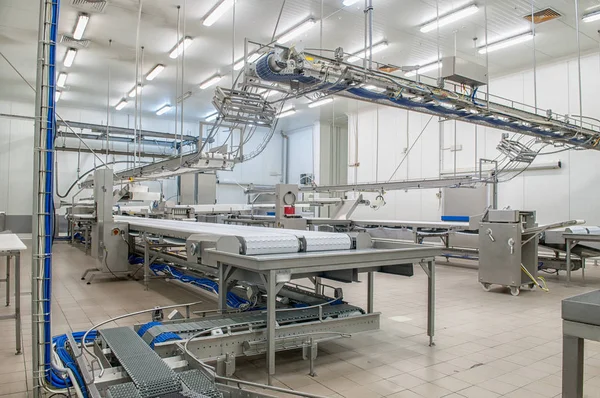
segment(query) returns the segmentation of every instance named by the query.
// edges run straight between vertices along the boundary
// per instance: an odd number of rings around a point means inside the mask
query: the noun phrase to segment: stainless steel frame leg
[[[149,273],[150,261],[149,244],[146,236],[144,234],[143,238],[144,244],[144,287],[146,291],[149,290],[149,277],[150,277]]]
[[[571,284],[571,241],[568,239],[566,239],[566,256],[567,280],[567,284]]]
[[[15,312],[16,334],[16,354],[21,354],[21,324],[20,301],[20,271],[21,273],[20,264],[20,253],[15,255]]]
[[[374,273],[372,272],[368,272],[367,288],[368,292],[367,291],[368,296],[367,311],[367,313],[373,313],[374,311]]]
[[[10,262],[11,256],[7,254],[6,259],[6,307],[10,306],[10,274],[11,260]]]
[[[267,347],[268,378],[268,385],[273,385],[273,381],[272,379],[275,374],[275,341],[276,319],[276,276],[275,271],[269,271],[266,288],[267,292]]]
[[[582,277],[583,285],[585,285],[585,273],[586,261],[585,257],[581,257],[582,267]]]
[[[429,337],[429,345],[431,346],[435,345],[433,339],[434,339],[435,325],[435,261],[429,261],[428,264],[429,271],[428,280],[428,314],[427,329],[427,333]]]
[[[217,262],[217,266],[219,275],[219,286],[218,309],[221,311],[226,311],[228,307],[227,306],[227,279],[225,274],[226,270],[225,271],[226,266],[220,262]]]
[[[567,335],[563,335],[563,350],[562,373],[562,398],[582,398],[583,396],[584,359],[584,340],[578,337]]]

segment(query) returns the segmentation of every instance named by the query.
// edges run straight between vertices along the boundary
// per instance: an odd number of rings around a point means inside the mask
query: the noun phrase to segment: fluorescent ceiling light
[[[333,102],[334,99],[331,97],[320,100],[316,101],[315,101],[309,104],[308,107],[311,108],[319,107],[320,106]]]
[[[142,92],[142,85],[138,85],[137,88],[133,88],[128,94],[128,95],[130,98],[134,98],[136,95]]]
[[[348,57],[347,62],[352,63],[364,58],[368,57],[370,53],[375,54],[380,52],[384,50],[388,47],[388,42],[384,41],[377,44],[373,45],[372,49],[370,52],[368,48],[359,51]]]
[[[77,50],[73,48],[69,48],[66,53],[63,63],[65,67],[71,67],[72,63],[73,64],[75,57],[77,53]]]
[[[177,99],[177,103],[179,103],[192,96],[192,92],[190,91],[189,91],[185,93]]]
[[[219,4],[215,7],[213,9],[206,17],[203,22],[203,25],[209,27],[213,25],[222,15],[234,5],[235,0],[221,0]]]
[[[587,23],[599,20],[600,18],[600,11],[596,11],[594,12],[593,12],[586,14],[582,17],[582,21]]]
[[[81,40],[82,38],[90,18],[89,15],[85,14],[80,14],[77,21],[73,34],[73,38],[76,40]]]
[[[156,115],[160,116],[161,115],[167,112],[172,108],[171,105],[167,104],[166,104],[160,108],[156,111]]]
[[[284,110],[275,116],[277,117],[275,118],[282,118],[295,114],[296,112],[295,108],[290,108],[286,110]]]
[[[412,77],[418,75],[416,74],[422,75],[429,72],[434,71],[440,68],[441,68],[442,64],[441,62],[435,62],[424,65],[417,70],[410,71],[406,73],[405,72],[405,77]]]
[[[344,0],[343,2],[343,6],[350,6],[358,2],[360,0]]]
[[[220,75],[216,75],[212,77],[200,84],[199,88],[203,90],[215,84],[221,80],[222,78],[222,76]]]
[[[60,73],[59,73],[56,84],[59,87],[65,87],[66,82],[67,78],[67,73],[62,72]]]
[[[208,122],[210,122],[216,120],[218,116],[218,112],[213,112],[215,113],[209,114],[209,115],[205,117],[205,121]]]
[[[423,34],[429,32],[439,27],[441,27],[466,17],[475,13],[478,11],[477,5],[473,4],[451,12],[433,20],[421,26],[420,30]]]
[[[169,56],[172,60],[176,58],[184,51],[182,50],[187,49],[192,42],[193,40],[190,36],[186,37],[178,43],[176,45],[172,50]]]
[[[115,109],[118,111],[122,109],[128,104],[127,100],[123,99],[115,106]]]
[[[161,64],[158,64],[150,71],[146,77],[146,80],[151,81],[159,75],[165,68],[165,66]]]
[[[479,53],[483,54],[506,48],[514,45],[528,41],[533,39],[533,32],[526,32],[526,33],[504,39],[497,41],[486,46],[479,47]]]
[[[315,19],[312,18],[305,21],[281,35],[277,41],[278,44],[284,44],[290,41],[301,34],[306,32],[312,28],[316,23]]]
[[[246,62],[251,63],[255,61],[259,58],[260,58],[260,54],[258,53],[254,53],[250,55],[249,55]],[[234,64],[233,68],[235,71],[239,70],[243,68],[245,63],[244,64],[244,59],[241,59],[241,60]]]
[[[60,99],[62,92],[58,90],[56,90],[55,93],[55,102],[58,102]]]

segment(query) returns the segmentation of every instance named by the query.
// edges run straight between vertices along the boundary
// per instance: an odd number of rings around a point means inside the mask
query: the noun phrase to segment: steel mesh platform
[[[101,336],[132,380],[139,393],[142,398],[148,398],[175,392],[181,391],[181,383],[176,373],[130,328],[126,327],[120,327],[116,328],[99,330],[100,337]]]

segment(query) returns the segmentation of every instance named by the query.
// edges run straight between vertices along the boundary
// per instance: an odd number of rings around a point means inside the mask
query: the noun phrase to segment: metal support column
[[[21,272],[20,251],[15,256],[15,311],[16,333],[16,354],[20,354],[22,349],[21,344],[21,318],[20,303],[20,299],[21,291],[20,293],[21,280],[20,276]]]
[[[142,237],[144,244],[144,286],[145,290],[149,290],[150,267],[150,251],[148,239],[145,233]]]
[[[10,306],[10,278],[11,256],[6,256],[6,280],[5,278],[6,284],[6,307]]]
[[[427,333],[429,337],[429,345],[433,347],[434,343],[435,319],[435,260],[433,260],[428,262],[428,268],[429,272],[428,279],[428,310],[427,329]]]
[[[219,281],[218,304],[218,309],[223,312],[227,310],[227,288],[226,265],[219,262],[217,264]]]
[[[267,293],[267,353],[268,375],[268,385],[273,385],[273,377],[275,374],[275,331],[277,326],[276,321],[276,273],[272,269],[268,274],[267,279],[267,287],[266,285]]]
[[[571,282],[571,240],[567,238],[566,240],[565,238],[566,246],[566,262],[567,280],[567,284],[568,286]]]
[[[563,335],[563,351],[562,374],[562,398],[583,398],[584,361],[584,341],[582,338],[569,335]]]
[[[374,311],[374,273],[372,272],[368,272],[367,287],[368,300],[367,305],[367,313],[373,313]]]

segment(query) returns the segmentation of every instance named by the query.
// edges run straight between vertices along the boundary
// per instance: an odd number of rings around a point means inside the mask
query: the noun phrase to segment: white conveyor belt
[[[200,233],[214,234],[228,236],[236,236],[244,241],[247,255],[292,253],[300,251],[300,240],[305,241],[305,251],[310,252],[323,251],[350,250],[352,243],[349,235],[341,233],[335,233],[267,228],[261,227],[204,223],[184,221],[151,219],[125,216],[115,216],[114,221],[127,223],[132,227],[146,227],[168,231],[174,231],[193,234]]]

